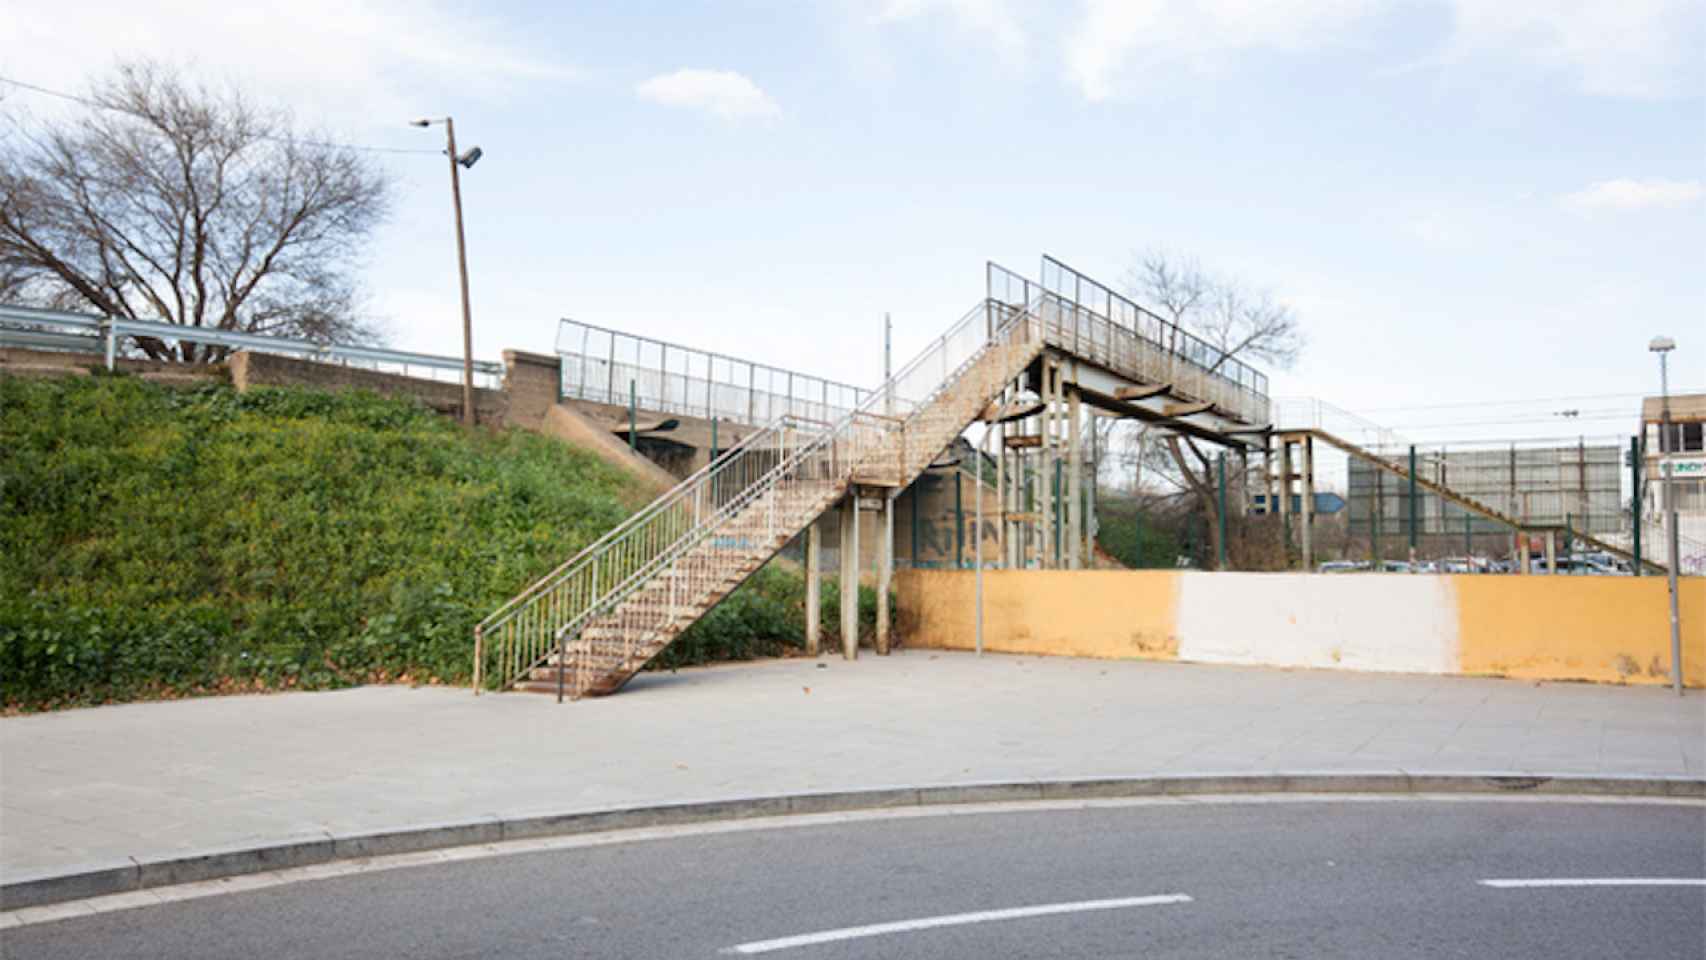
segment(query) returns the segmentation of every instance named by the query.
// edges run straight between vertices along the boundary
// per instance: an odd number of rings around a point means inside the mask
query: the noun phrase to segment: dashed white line
[[[1484,879],[1478,882],[1485,886],[1502,889],[1519,888],[1658,886],[1706,887],[1706,878],[1671,878],[1629,877],[1625,878],[1546,878]]]
[[[1192,899],[1184,894],[1166,894],[1099,900],[1058,903],[946,915],[829,930],[740,944],[726,949],[725,953],[754,954],[839,941],[952,926],[1071,913],[1187,903]]]

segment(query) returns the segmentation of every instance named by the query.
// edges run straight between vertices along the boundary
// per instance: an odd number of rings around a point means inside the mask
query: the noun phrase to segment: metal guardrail
[[[1043,321],[1046,338],[1054,345],[1120,373],[1143,381],[1169,384],[1175,395],[1214,404],[1226,413],[1252,424],[1268,424],[1270,413],[1266,376],[1219,351],[1197,337],[1048,256],[1043,257],[1043,282],[1038,283],[991,262],[986,268],[988,296],[997,301],[1036,312]]]
[[[458,380],[463,370],[463,358],[367,346],[318,344],[312,341],[135,319],[82,314],[0,304],[0,346],[15,346],[105,354],[107,368],[115,367],[120,340],[141,338],[196,343],[302,358],[317,362],[374,368],[399,368],[404,375],[414,375],[417,370],[432,373],[452,372]],[[476,360],[473,365],[477,383],[497,387],[504,370],[502,363]]]
[[[559,322],[557,345],[560,361],[562,397],[618,405],[629,404],[631,388],[637,405],[646,409],[759,426],[786,415],[833,423],[861,404],[871,390],[676,344],[565,319]]]

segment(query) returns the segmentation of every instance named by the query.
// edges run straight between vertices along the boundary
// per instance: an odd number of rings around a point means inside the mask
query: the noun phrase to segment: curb
[[[1056,800],[1265,793],[1332,794],[1515,794],[1706,799],[1706,779],[1678,777],[1558,776],[1502,774],[1413,774],[1390,773],[1287,773],[1008,781],[765,796],[502,818],[490,816],[463,821],[360,834],[315,833],[268,845],[204,851],[180,857],[86,865],[67,872],[23,876],[0,883],[0,909],[5,911],[335,861],[516,840],[738,819],[938,805]]]

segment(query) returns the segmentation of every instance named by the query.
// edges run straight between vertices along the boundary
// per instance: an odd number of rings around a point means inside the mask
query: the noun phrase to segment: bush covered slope
[[[43,705],[248,686],[326,687],[380,677],[461,680],[469,673],[472,624],[527,582],[625,517],[620,476],[597,460],[551,440],[519,432],[467,432],[427,410],[371,395],[297,390],[167,389],[124,376],[0,382],[0,694],[9,705]]]
[[[570,446],[525,432],[471,432],[409,403],[366,394],[266,388],[241,395],[224,385],[174,390],[120,375],[56,380],[0,379],[0,704],[26,709],[225,690],[333,687],[375,680],[468,681],[473,624],[533,579],[565,560],[641,505],[616,471]],[[666,667],[779,653],[803,639],[804,582],[798,573],[773,563],[667,649],[655,665]],[[836,592],[828,583],[823,603],[826,636],[835,636]],[[860,602],[866,633],[875,616],[875,596],[866,588]]]

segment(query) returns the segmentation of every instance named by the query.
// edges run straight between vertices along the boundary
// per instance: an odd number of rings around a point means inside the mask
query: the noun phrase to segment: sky
[[[1295,368],[1269,371],[1274,397],[1318,397],[1423,441],[1629,434],[1640,394],[1657,391],[1651,336],[1673,335],[1672,386],[1706,390],[1706,13],[1699,0],[1059,0],[795,0],[791,2],[451,3],[440,0],[300,0],[289,5],[83,0],[67,7],[0,6],[0,76],[76,93],[120,58],[152,56],[290,111],[302,125],[346,142],[424,152],[375,154],[395,177],[394,213],[368,251],[368,307],[398,347],[454,355],[460,348],[454,233],[441,130],[407,127],[414,117],[454,115],[460,143],[485,153],[462,177],[477,357],[511,348],[550,352],[559,316],[718,351],[865,386],[881,379],[882,315],[893,315],[897,363],[925,346],[982,298],[985,260],[1034,276],[1042,252],[1116,285],[1145,252],[1165,250],[1272,293],[1299,315],[1310,342]],[[43,113],[71,107],[11,89],[6,101]]]

